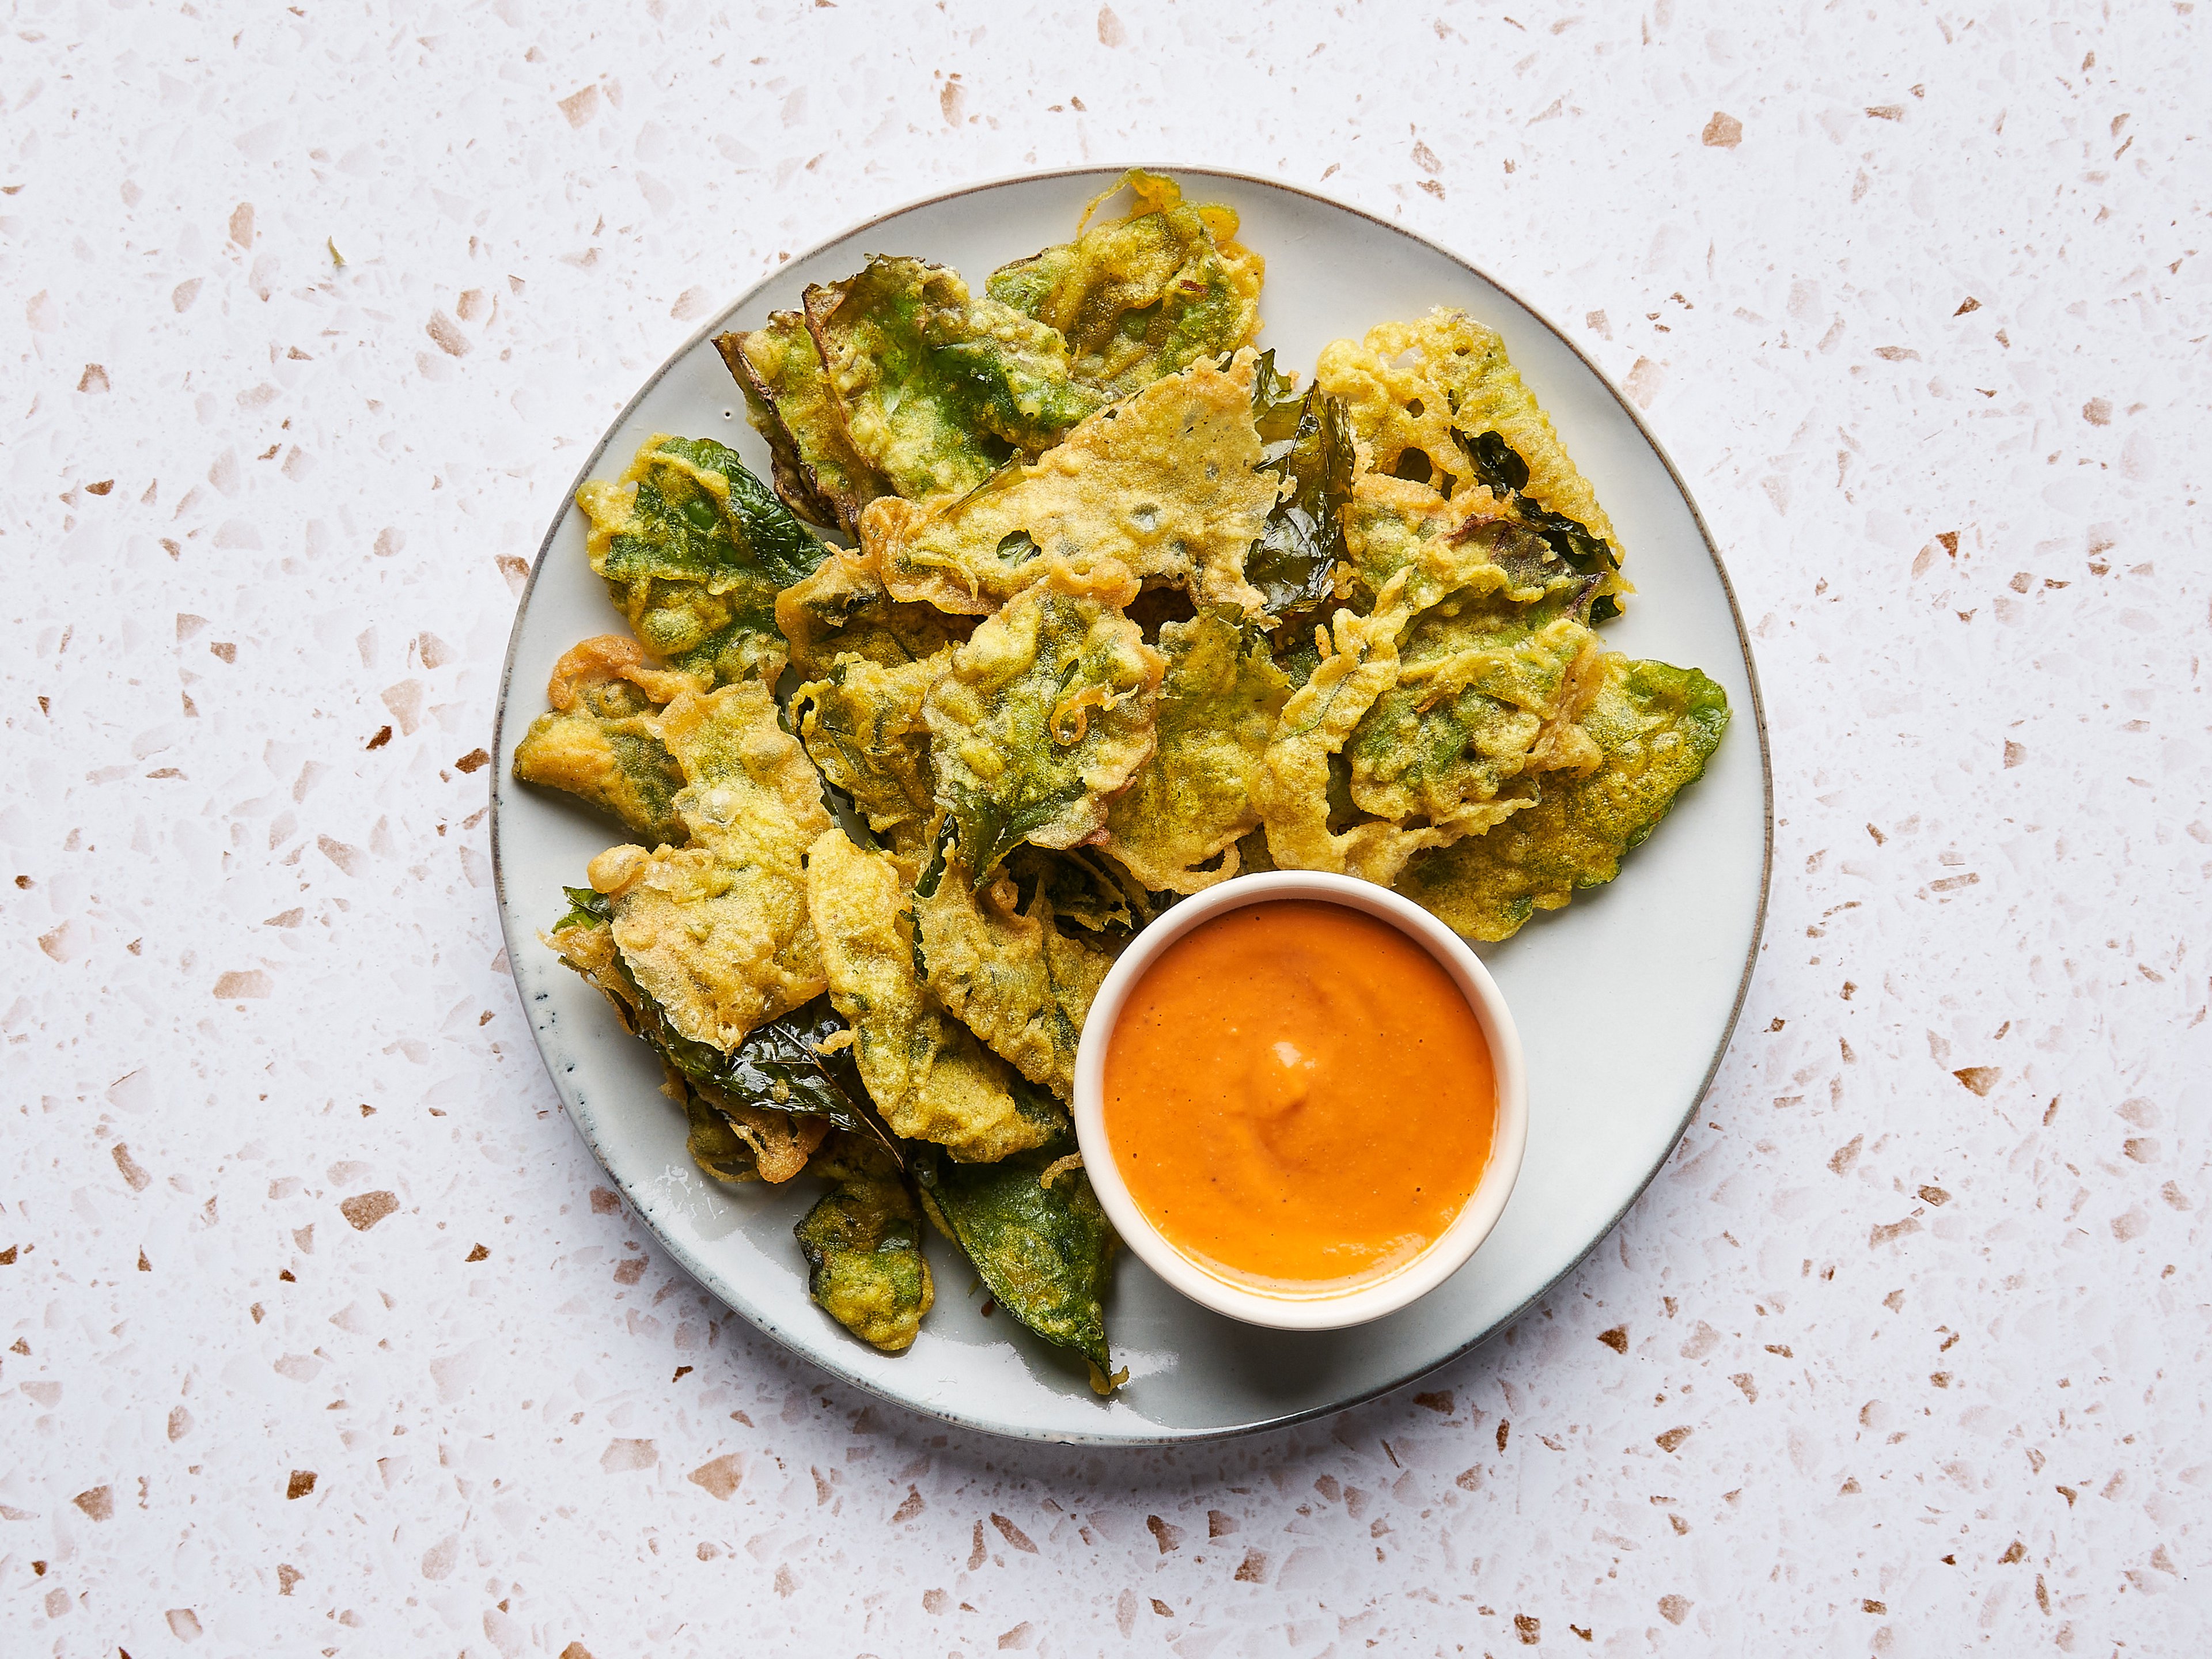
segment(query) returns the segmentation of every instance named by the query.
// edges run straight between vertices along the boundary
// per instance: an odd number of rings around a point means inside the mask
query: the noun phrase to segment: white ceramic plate
[[[1616,881],[1481,951],[1517,1019],[1528,1060],[1528,1133],[1523,1171],[1504,1216],[1466,1267],[1415,1305],[1357,1329],[1306,1334],[1261,1330],[1201,1310],[1121,1252],[1108,1310],[1114,1349],[1131,1379],[1109,1401],[1091,1395],[1083,1369],[964,1293],[974,1275],[933,1237],[938,1302],[908,1352],[888,1357],[852,1338],[811,1304],[791,1227],[817,1195],[814,1181],[732,1194],[698,1173],[686,1156],[684,1115],[659,1094],[657,1062],[537,938],[564,908],[560,890],[618,835],[588,812],[511,781],[512,747],[539,711],[552,664],[574,641],[623,625],[586,562],[583,515],[570,504],[550,529],[514,627],[495,742],[492,828],[499,900],[512,968],[552,1077],[585,1140],[671,1254],[713,1292],[762,1329],[843,1379],[914,1409],[988,1431],[1069,1442],[1155,1443],[1224,1435],[1338,1409],[1419,1376],[1493,1334],[1572,1267],[1610,1229],[1670,1152],[1725,1050],[1755,957],[1766,890],[1771,805],[1764,723],[1747,641],[1723,568],[1682,480],[1626,400],[1558,330],[1470,264],[1384,222],[1298,190],[1200,168],[1169,167],[1194,199],[1225,201],[1243,216],[1242,240],[1267,259],[1261,343],[1305,378],[1325,343],[1443,304],[1462,307],[1496,329],[1613,519],[1638,592],[1604,636],[1615,649],[1701,668],[1727,690],[1734,719],[1717,757]],[[1109,167],[981,185],[898,210],[791,261],[695,336],[641,390],[577,477],[614,475],[653,432],[714,436],[766,477],[769,461],[710,336],[799,305],[804,286],[847,276],[872,252],[910,254],[955,266],[971,279],[1070,235],[1085,202],[1116,176]]]

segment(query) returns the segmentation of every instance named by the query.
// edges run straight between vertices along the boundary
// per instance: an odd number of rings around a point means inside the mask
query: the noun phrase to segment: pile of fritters
[[[1080,1165],[1066,1108],[1084,1018],[1118,950],[1170,904],[1244,870],[1331,870],[1395,886],[1469,938],[1493,941],[1615,873],[1717,747],[1728,718],[1723,691],[1699,672],[1609,653],[1594,632],[1631,594],[1612,525],[1490,329],[1447,309],[1330,344],[1303,392],[1253,345],[1263,270],[1228,209],[1188,205],[1170,179],[1130,173],[1127,212],[992,274],[980,295],[945,267],[890,257],[718,343],[774,456],[773,492],[712,440],[654,436],[617,481],[585,486],[590,557],[632,631],[582,641],[561,661],[514,768],[617,817],[635,838],[595,858],[549,942],[660,1055],[701,1168],[727,1183],[823,1176],[831,1186],[796,1229],[817,1302],[860,1337],[889,1352],[909,1346],[934,1294],[920,1237],[923,1214],[964,1253],[997,1305],[1115,1387],[1102,1301],[1114,1239]]]

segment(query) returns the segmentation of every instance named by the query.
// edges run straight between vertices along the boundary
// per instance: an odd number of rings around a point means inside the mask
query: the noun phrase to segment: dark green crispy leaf
[[[810,1270],[809,1291],[818,1305],[856,1335],[884,1352],[899,1352],[909,1347],[934,1298],[931,1274],[921,1249],[920,1213],[896,1164],[880,1145],[841,1135],[817,1153],[808,1170],[828,1176],[835,1184],[793,1229]]]
[[[1472,465],[1476,478],[1510,507],[1518,520],[1540,536],[1568,567],[1582,576],[1604,576],[1620,568],[1616,550],[1575,520],[1543,507],[1522,493],[1530,479],[1529,465],[1498,431],[1487,431],[1470,436],[1455,428],[1452,434]],[[1620,607],[1609,592],[1600,597],[1591,609],[1592,623],[1601,623],[1620,614]]]
[[[922,1200],[937,1225],[963,1249],[1000,1305],[1047,1341],[1080,1352],[1089,1362],[1093,1389],[1109,1394],[1123,1377],[1113,1372],[1103,1305],[1115,1237],[1085,1173],[1064,1162],[1073,1145],[1062,1143],[991,1164],[963,1164],[943,1156],[934,1148],[916,1148],[914,1164]]]
[[[1542,778],[1539,800],[1486,833],[1415,857],[1397,882],[1397,888],[1467,937],[1493,941],[1510,937],[1535,909],[1562,908],[1576,890],[1605,884],[1618,874],[1620,858],[1650,836],[1681,789],[1699,776],[1724,732],[1729,714],[1723,690],[1698,671],[1614,656],[1606,660],[1604,680],[1581,724],[1603,757],[1588,776],[1553,774]]]
[[[1279,619],[1278,646],[1302,641],[1332,600],[1335,565],[1346,556],[1341,510],[1351,498],[1356,461],[1353,435],[1343,402],[1312,387],[1300,398],[1290,394],[1287,381],[1274,372],[1272,351],[1262,355],[1253,407],[1263,444],[1263,465],[1291,483],[1291,490],[1270,513],[1262,537],[1246,558],[1245,578],[1262,592],[1268,614]]]
[[[1001,268],[987,281],[988,295],[1066,336],[1078,379],[1118,399],[1203,357],[1217,356],[1243,345],[1255,328],[1261,262],[1234,242],[1236,216],[1224,209],[1187,204],[1173,179],[1133,170],[1113,187],[1130,189],[1133,209],[1123,217],[1079,231],[1077,239]]]
[[[870,500],[890,491],[882,476],[854,449],[828,379],[820,352],[799,312],[774,312],[762,329],[717,336],[714,343],[746,398],[749,422],[770,445],[775,493],[802,518],[855,535],[860,513]]]
[[[938,802],[957,823],[959,847],[977,884],[988,880],[1003,856],[1024,840],[1051,848],[1082,844],[1103,826],[1111,794],[1123,787],[1154,747],[1156,707],[1164,661],[1119,608],[1136,593],[1125,572],[1117,585],[1070,573],[1055,561],[1045,578],[1018,592],[959,647],[923,700]]]
[[[605,927],[611,922],[612,900],[591,887],[570,887],[563,885],[562,890],[568,902],[569,908],[555,926],[553,932],[558,933],[572,927]]]
[[[1066,343],[1056,331],[988,297],[973,297],[957,273],[918,259],[876,256],[861,273],[838,283],[808,288],[805,312],[854,449],[900,495],[911,500],[972,489],[1018,453],[1038,453],[1103,401],[1070,378]]]
[[[657,1001],[639,985],[619,951],[587,952],[570,942],[562,954],[609,997],[629,1027],[689,1082],[720,1091],[739,1104],[771,1111],[819,1115],[837,1128],[872,1139],[888,1148],[895,1145],[874,1112],[848,1045],[825,1055],[817,1046],[848,1029],[826,994],[752,1030],[729,1053],[685,1037],[675,1029]],[[557,948],[569,929],[603,929],[610,925],[613,902],[591,888],[563,888],[571,906],[552,933]]]
[[[648,440],[618,483],[593,480],[579,491],[578,501],[590,520],[589,556],[640,640],[654,655],[687,672],[726,684],[754,671],[770,679],[786,654],[774,613],[777,592],[813,572],[826,550],[727,447],[710,440],[662,435]]]

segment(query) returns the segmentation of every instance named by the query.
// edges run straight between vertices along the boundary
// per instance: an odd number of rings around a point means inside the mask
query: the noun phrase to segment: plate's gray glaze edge
[[[1514,289],[1455,252],[1385,218],[1314,190],[1255,174],[1205,166],[1146,162],[1024,172],[939,191],[885,210],[818,241],[792,262],[922,208],[1010,185],[1063,179],[1119,177],[1133,165],[1170,175],[1218,178],[1297,196],[1366,221],[1469,272],[1508,296],[1565,347],[1613,400],[1662,466],[1690,514],[1726,599],[1748,685],[1758,747],[1763,808],[1761,864],[1754,915],[1736,993],[1699,1085],[1685,1104],[1661,1155],[1612,1217],[1549,1281],[1458,1346],[1390,1380],[1327,1403],[1231,1425],[1150,1434],[1035,1431],[914,1400],[810,1349],[770,1318],[732,1307],[763,1333],[847,1384],[901,1408],[961,1428],[1048,1443],[1139,1447],[1196,1443],[1284,1427],[1377,1399],[1456,1361],[1508,1327],[1579,1267],[1616,1226],[1666,1164],[1709,1091],[1729,1049],[1756,969],[1770,899],[1773,843],[1773,785],[1769,735],[1756,660],[1733,584],[1701,509],[1672,458],[1633,404],[1568,333]],[[664,378],[777,278],[772,270],[726,304],[668,356],[607,424],[568,486],[543,538],[517,608],[503,664],[491,753],[503,757],[514,665],[532,595],[579,489],[590,478],[613,438]],[[711,1295],[714,1271],[658,1224],[653,1201],[611,1169],[593,1128],[577,1118],[563,1073],[573,1069],[572,1056],[554,1052],[560,1041],[532,1009],[526,1009],[542,1060],[588,1149],[670,1255]],[[494,895],[511,975],[519,945],[537,943],[534,934],[519,940],[507,896],[500,825],[507,769],[495,762],[488,789]]]

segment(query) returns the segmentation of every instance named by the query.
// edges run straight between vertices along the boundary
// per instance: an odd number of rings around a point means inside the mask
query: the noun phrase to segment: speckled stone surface
[[[2202,5],[1887,9],[1340,7],[600,4],[21,4],[0,40],[0,391],[5,393],[4,1129],[0,1129],[0,1650],[13,1654],[1080,1654],[2201,1653],[2212,1609],[2212,1439],[2205,1400],[2211,1066],[2204,491],[2212,280]],[[1561,320],[1638,400],[1700,497],[1753,625],[1774,735],[1778,846],[1767,944],[1733,1052],[1676,1157],[1613,1237],[1516,1329],[1408,1391],[1295,1431],[1171,1452],[1067,1453],[948,1431],[833,1386],[721,1313],[653,1252],[558,1114],[506,973],[492,906],[481,764],[515,591],[580,449],[708,309],[829,231],[934,189],[1031,167],[1127,158],[1238,167],[1326,191],[1455,246]]]

